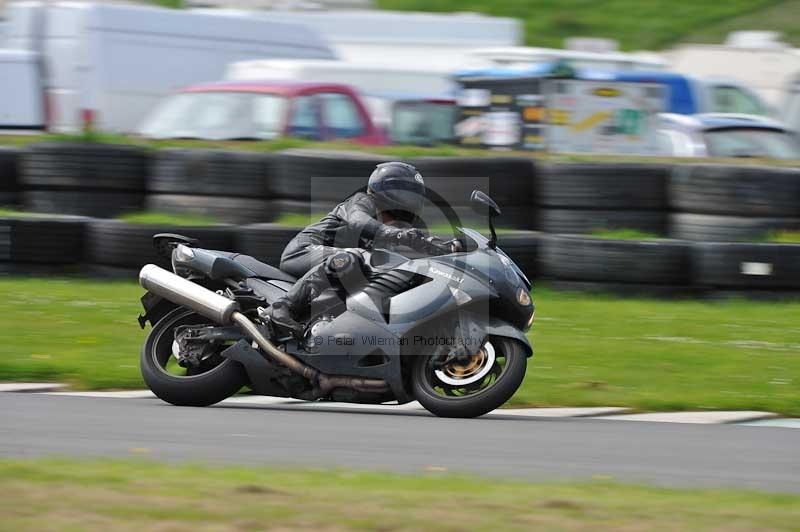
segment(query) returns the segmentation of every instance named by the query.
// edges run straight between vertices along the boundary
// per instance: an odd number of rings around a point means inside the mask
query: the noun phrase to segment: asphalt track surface
[[[95,457],[144,457],[164,460],[309,467],[343,467],[411,473],[444,471],[539,481],[602,478],[676,486],[705,487],[737,487],[800,493],[800,429],[722,425],[699,425],[587,419],[441,419],[415,413],[376,414],[372,413],[311,411],[261,406],[220,406],[205,408],[177,408],[153,399],[103,399],[3,392],[0,396],[0,456],[9,457],[64,456]]]

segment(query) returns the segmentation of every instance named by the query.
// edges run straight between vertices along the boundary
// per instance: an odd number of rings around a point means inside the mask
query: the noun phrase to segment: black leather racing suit
[[[343,286],[347,277],[353,275],[363,277],[363,266],[362,251],[372,245],[376,247],[388,247],[403,245],[418,249],[426,249],[426,244],[422,238],[424,234],[419,231],[401,229],[383,224],[377,220],[378,213],[373,197],[365,193],[357,193],[338,205],[319,222],[309,225],[289,242],[282,255],[280,266],[281,270],[300,278],[283,299],[293,315],[297,315],[326,288],[334,284]]]
[[[299,277],[320,264],[329,256],[344,249],[355,250],[368,248],[374,241],[379,243],[377,247],[390,246],[398,243],[405,244],[409,242],[397,242],[397,236],[402,230],[378,222],[376,205],[372,197],[365,193],[357,193],[338,205],[320,221],[310,225],[303,230],[288,243],[281,257],[280,269],[294,276]]]

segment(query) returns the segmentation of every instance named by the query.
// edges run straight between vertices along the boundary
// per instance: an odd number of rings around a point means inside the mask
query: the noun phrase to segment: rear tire
[[[472,394],[458,397],[444,396],[436,391],[436,376],[429,366],[430,355],[417,357],[412,368],[411,385],[414,396],[426,410],[440,417],[463,418],[472,418],[481,416],[498,408],[507,402],[518,389],[524,380],[527,364],[527,356],[519,342],[502,337],[491,337],[489,340],[500,357],[505,357],[505,365],[496,380],[486,388]]]
[[[168,373],[161,365],[166,358],[172,357],[171,350],[175,327],[179,325],[206,323],[208,320],[184,308],[177,308],[167,314],[155,324],[144,343],[140,360],[140,366],[143,378],[149,389],[160,399],[177,406],[189,406],[202,407],[215,404],[237,393],[247,382],[246,373],[239,363],[229,359],[224,359],[208,371],[193,376],[179,376]]]

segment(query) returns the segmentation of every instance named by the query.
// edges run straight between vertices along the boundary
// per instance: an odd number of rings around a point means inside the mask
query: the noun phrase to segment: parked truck
[[[455,75],[460,84],[459,102],[460,116],[455,130],[461,144],[503,149],[511,148],[537,150],[657,154],[659,150],[656,134],[657,115],[662,112],[690,115],[702,113],[731,113],[766,116],[771,108],[753,91],[731,79],[703,79],[665,71],[578,69],[564,61],[517,68],[500,67],[464,70]]]

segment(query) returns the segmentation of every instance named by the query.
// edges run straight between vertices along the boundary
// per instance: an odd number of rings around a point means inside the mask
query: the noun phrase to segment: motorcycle
[[[469,228],[459,228],[456,237],[448,242],[429,236],[428,243],[443,254],[412,259],[395,251],[377,248],[365,252],[366,273],[362,282],[346,290],[327,289],[315,300],[301,320],[306,330],[302,337],[283,336],[269,321],[269,305],[288,291],[295,278],[250,256],[199,248],[196,241],[181,235],[160,234],[153,237],[157,250],[172,261],[172,272],[151,263],[143,267],[138,278],[147,292],[141,300],[145,311],[138,319],[143,329],[149,321],[152,326],[142,349],[140,365],[145,384],[162,400],[178,406],[208,406],[226,399],[247,385],[254,394],[312,401],[324,400],[371,404],[395,401],[401,404],[415,400],[436,416],[467,418],[480,416],[503,405],[522,384],[532,348],[525,333],[532,325],[536,311],[530,296],[531,283],[514,262],[498,247],[494,221],[501,211],[490,197],[476,189],[471,196],[472,209],[488,217],[491,239]]]

